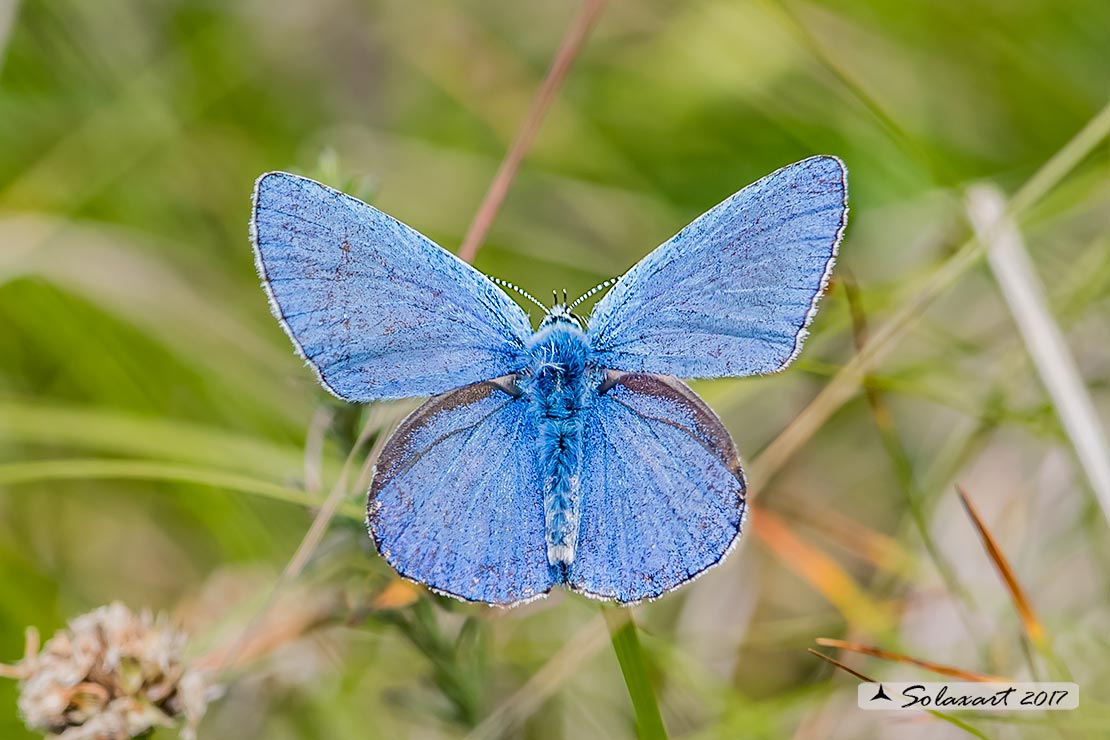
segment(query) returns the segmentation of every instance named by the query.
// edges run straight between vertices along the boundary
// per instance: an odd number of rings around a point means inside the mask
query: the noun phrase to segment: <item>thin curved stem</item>
[[[458,256],[468,264],[473,261],[499,210],[526,154],[529,149],[567,74],[604,7],[604,0],[584,0],[583,4],[568,28],[549,70],[534,98],[531,106],[484,197],[471,223],[459,249]]]

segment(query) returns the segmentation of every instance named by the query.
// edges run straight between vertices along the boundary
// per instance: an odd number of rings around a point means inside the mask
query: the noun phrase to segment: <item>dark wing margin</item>
[[[570,588],[592,597],[630,603],[656,598],[692,580],[722,561],[738,541],[746,511],[746,483],[733,442],[718,418],[692,390],[676,378],[638,373],[611,373],[587,418],[581,478],[582,509],[576,557],[566,577]]]
[[[540,477],[532,419],[526,399],[512,397],[496,382],[480,382],[432,398],[410,415],[389,439],[379,459],[369,493],[367,526],[380,554],[403,576],[449,596],[499,606],[511,606],[543,597],[553,585],[546,554]]]

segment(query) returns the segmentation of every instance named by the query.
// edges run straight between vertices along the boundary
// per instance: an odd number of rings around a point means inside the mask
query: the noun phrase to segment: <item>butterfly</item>
[[[399,574],[442,594],[505,607],[543,597],[557,585],[588,596],[627,604],[660,597],[720,563],[738,542],[746,511],[746,484],[735,446],[717,415],[680,379],[748,376],[782,371],[797,356],[829,277],[847,221],[846,168],[835,156],[817,156],[789,165],[746,187],[698,218],[616,280],[584,320],[564,298],[548,309],[535,331],[525,312],[497,283],[398,220],[350,196],[285,171],[263,174],[256,183],[251,228],[256,264],[274,314],[325,390],[349,402],[432,396],[399,425],[381,450],[369,492],[366,524],[379,552]]]

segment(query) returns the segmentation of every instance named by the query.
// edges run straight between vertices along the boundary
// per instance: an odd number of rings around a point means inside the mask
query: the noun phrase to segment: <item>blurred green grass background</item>
[[[0,16],[0,660],[18,659],[25,625],[52,631],[73,615],[115,599],[174,612],[195,630],[197,652],[246,626],[296,548],[364,421],[367,410],[343,407],[319,390],[270,315],[252,263],[246,228],[253,179],[268,169],[299,170],[356,193],[452,249],[459,243],[575,9],[567,2],[326,0],[317,3],[195,0],[7,0]],[[611,3],[577,61],[475,264],[542,297],[555,287],[576,294],[625,269],[699,213],[761,175],[815,153],[837,154],[849,165],[852,215],[837,275],[800,362],[781,376],[697,383],[750,459],[773,440],[856,352],[844,283],[849,276],[869,325],[881,325],[970,236],[962,188],[986,179],[1012,194],[1103,109],[1110,92],[1110,5],[1103,0],[771,2],[629,0]],[[957,726],[856,711],[853,682],[805,653],[816,637],[849,638],[973,671],[1017,678],[1073,678],[1082,685],[1083,711],[1063,717],[967,718],[986,737],[1105,737],[1110,730],[1108,527],[991,274],[981,262],[943,293],[868,378],[889,421],[859,391],[768,481],[753,479],[761,507],[791,535],[755,522],[731,562],[681,592],[634,611],[670,735],[691,738],[967,738]],[[505,613],[428,598],[396,610],[381,609],[393,575],[373,554],[357,515],[363,494],[353,490],[340,517],[278,611],[290,634],[236,671],[202,729],[204,738],[462,737],[475,730],[526,738],[632,737],[632,708],[594,603],[563,596]],[[1106,142],[1101,142],[1019,219],[1037,271],[1103,423],[1110,417],[1110,201]],[[965,485],[1028,592],[1055,650],[1048,657],[1024,639],[1019,619],[954,492],[955,481]],[[888,680],[930,680],[930,673],[873,659],[849,660],[859,671]],[[23,738],[12,682],[0,683],[0,737]]]

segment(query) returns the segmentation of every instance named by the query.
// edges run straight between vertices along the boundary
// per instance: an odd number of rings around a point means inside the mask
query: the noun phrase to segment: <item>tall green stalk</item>
[[[612,645],[617,658],[635,711],[638,737],[642,740],[666,740],[667,734],[655,694],[647,671],[647,667],[635,624],[629,611],[605,606],[602,611],[608,626]]]

